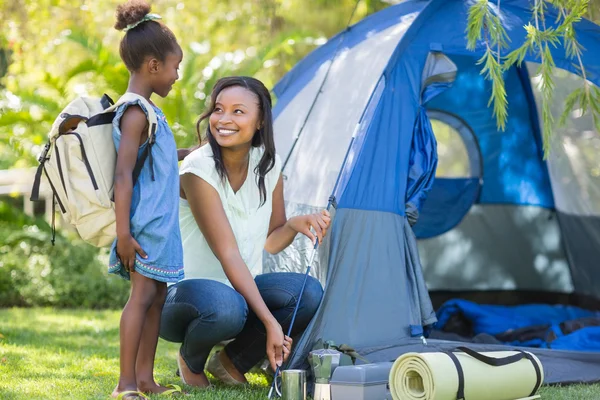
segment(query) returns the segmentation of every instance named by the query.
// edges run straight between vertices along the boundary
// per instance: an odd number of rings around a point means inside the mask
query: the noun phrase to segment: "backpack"
[[[116,237],[116,222],[113,197],[115,168],[117,156],[112,134],[116,107],[124,103],[139,100],[147,110],[149,123],[148,144],[137,161],[133,173],[133,182],[134,186],[147,157],[152,167],[151,148],[154,142],[154,136],[157,126],[157,117],[152,107],[146,99],[134,93],[127,93],[115,104],[107,94],[99,98],[78,97],[65,107],[56,119],[48,136],[49,140],[40,155],[30,199],[32,201],[38,200],[41,181],[44,176],[52,191],[53,201],[52,224],[52,245],[55,241],[55,209],[57,205],[62,214],[63,220],[73,226],[83,240],[97,247],[110,246]]]

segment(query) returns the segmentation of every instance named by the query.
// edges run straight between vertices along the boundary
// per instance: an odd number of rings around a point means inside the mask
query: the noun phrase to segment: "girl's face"
[[[250,147],[253,138],[260,126],[260,116],[259,99],[253,92],[245,88],[238,86],[233,86],[223,89],[217,96],[214,109],[210,116],[209,121],[210,129],[211,133],[221,147],[229,148]]]
[[[158,61],[154,68],[152,88],[155,93],[164,98],[169,94],[174,84],[179,78],[178,70],[183,56],[181,50],[169,53],[163,62]]]

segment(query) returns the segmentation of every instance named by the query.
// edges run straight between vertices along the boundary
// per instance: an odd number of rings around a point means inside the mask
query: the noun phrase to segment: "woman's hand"
[[[266,347],[267,353],[267,357],[273,370],[276,371],[277,367],[280,367],[284,361],[285,345],[286,340],[281,327],[279,323],[273,318],[271,321],[265,324],[267,339]],[[289,348],[288,350],[288,356],[289,354]]]
[[[146,254],[137,241],[129,234],[122,237],[118,237],[117,240],[116,252],[123,265],[128,272],[135,272],[135,268],[136,252],[143,258],[147,258]]]
[[[329,212],[326,210],[322,210],[321,213],[309,214],[290,218],[287,222],[288,226],[295,231],[304,234],[311,240],[314,245],[315,241],[315,236],[311,231],[311,227],[316,233],[317,238],[321,244],[330,226],[331,218]]]
[[[285,337],[284,335],[283,357],[283,362],[286,362],[289,357],[292,348],[293,342],[292,338],[291,338],[286,335]]]

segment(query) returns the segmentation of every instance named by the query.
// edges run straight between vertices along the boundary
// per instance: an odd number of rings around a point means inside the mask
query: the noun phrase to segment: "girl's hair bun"
[[[114,26],[117,30],[122,30],[128,26],[137,22],[141,21],[144,16],[150,13],[151,7],[146,1],[142,0],[130,0],[125,3],[118,6],[116,12],[116,22]]]

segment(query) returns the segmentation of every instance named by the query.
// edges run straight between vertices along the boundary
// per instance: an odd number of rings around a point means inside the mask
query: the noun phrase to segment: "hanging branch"
[[[493,105],[493,114],[497,119],[499,130],[505,130],[508,115],[507,111],[508,107],[501,58],[501,49],[508,47],[508,37],[503,27],[500,17],[500,1],[498,0],[497,9],[494,13],[488,3],[488,0],[477,0],[469,11],[467,26],[467,49],[474,50],[478,41],[483,40],[486,48],[484,55],[477,63],[483,65],[482,72],[487,80],[492,81],[492,95],[487,106]]]
[[[580,2],[579,8],[568,14],[562,4],[557,5],[564,20],[562,25],[562,29],[566,52],[567,56],[576,59],[578,69],[582,78],[582,87],[575,90],[565,99],[565,109],[562,114],[560,120],[560,125],[564,124],[573,110],[577,107],[581,110],[581,115],[591,112],[595,127],[600,133],[600,91],[597,87],[592,85],[587,79],[587,74],[584,67],[582,59],[583,48],[576,38],[575,31],[573,24],[580,21],[586,12],[586,7],[589,5],[587,0]]]
[[[543,125],[542,129],[544,154],[548,154],[550,149],[550,144],[554,121],[554,119],[551,108],[555,86],[553,76],[555,65],[550,48],[550,44],[555,46],[560,43],[558,36],[554,30],[546,28],[545,19],[545,13],[546,7],[545,0],[536,0],[532,10],[534,15],[536,24],[534,33],[533,48],[541,62],[537,72],[540,78],[540,89],[542,96],[542,117]],[[542,24],[542,29],[540,29],[540,21]]]
[[[501,20],[500,0],[497,1],[495,11],[488,0],[477,0],[470,6],[467,27],[467,49],[474,50],[478,42],[483,42],[486,47],[484,55],[479,61],[483,66],[481,73],[492,82],[492,93],[489,102],[494,104],[494,112],[499,130],[504,130],[508,114],[504,78],[503,74],[514,65],[520,66],[527,54],[534,54],[541,64],[537,72],[540,80],[539,86],[542,97],[542,111],[544,155],[548,156],[554,125],[554,118],[551,107],[555,87],[553,76],[555,65],[551,49],[564,44],[567,59],[573,60],[583,81],[582,87],[574,90],[565,100],[565,107],[558,124],[564,125],[570,113],[578,106],[582,113],[591,112],[597,130],[600,131],[600,90],[588,81],[582,59],[583,48],[576,38],[574,25],[585,16],[589,8],[589,0],[532,0],[532,20],[524,27],[526,34],[523,44],[502,58],[501,51],[505,44],[508,36]],[[556,27],[546,27],[546,17],[547,3],[550,3],[559,10]]]

